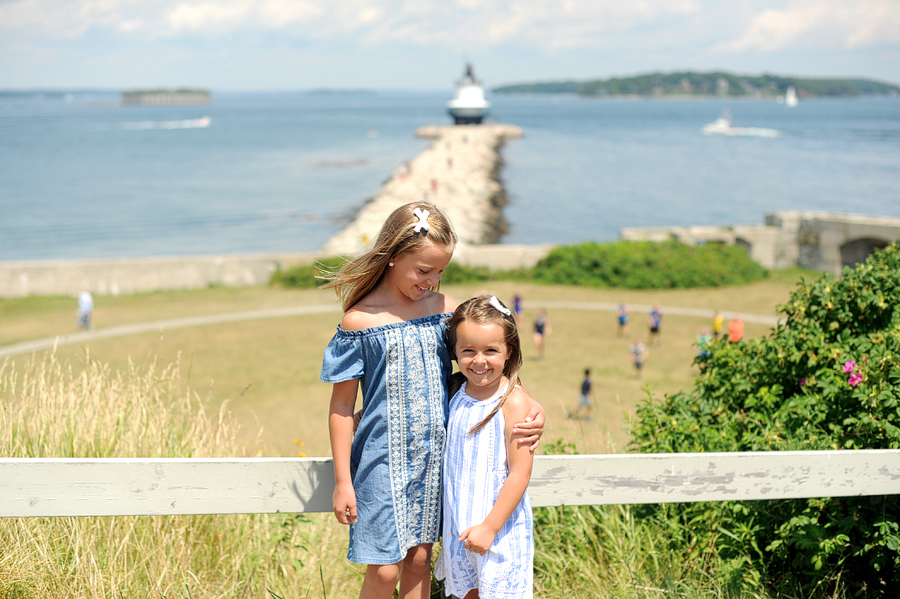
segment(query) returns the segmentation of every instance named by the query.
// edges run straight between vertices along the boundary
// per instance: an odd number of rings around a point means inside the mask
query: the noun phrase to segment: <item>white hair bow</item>
[[[430,213],[428,210],[423,210],[419,208],[414,208],[414,215],[420,219],[414,228],[414,232],[418,233],[422,230],[429,231],[429,225],[427,222],[427,218]]]
[[[511,316],[511,311],[507,308],[502,305],[496,296],[491,296],[489,303],[490,305],[503,314],[507,316]]]

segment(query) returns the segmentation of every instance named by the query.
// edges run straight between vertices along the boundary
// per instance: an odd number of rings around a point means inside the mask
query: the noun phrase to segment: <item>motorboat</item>
[[[480,124],[487,114],[490,104],[485,98],[484,89],[475,77],[473,68],[471,64],[467,64],[463,79],[458,82],[454,99],[447,104],[449,114],[453,118],[455,125]]]
[[[740,127],[733,125],[730,110],[726,109],[718,119],[702,127],[702,133],[706,135],[735,136],[777,137],[779,135],[778,131],[774,129],[754,127]]]

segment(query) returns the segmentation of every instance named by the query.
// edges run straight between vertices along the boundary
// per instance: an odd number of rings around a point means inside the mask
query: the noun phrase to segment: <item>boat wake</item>
[[[205,128],[210,126],[211,122],[211,118],[207,116],[201,118],[184,120],[166,121],[152,121],[130,122],[122,123],[120,128],[128,130],[172,129],[182,129]]]

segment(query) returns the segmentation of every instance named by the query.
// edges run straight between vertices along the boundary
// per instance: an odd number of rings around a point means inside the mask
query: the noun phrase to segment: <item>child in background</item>
[[[629,321],[630,310],[626,304],[619,304],[617,311],[618,335],[621,336],[626,336],[630,334]]]
[[[722,316],[718,310],[715,309],[713,319],[713,336],[715,340],[719,339],[723,332],[724,322],[724,316]]]
[[[579,401],[575,410],[571,412],[567,412],[567,419],[578,418],[584,408],[585,411],[585,420],[591,422],[591,411],[593,406],[592,389],[592,382],[590,376],[590,369],[585,369],[584,376],[581,386]]]
[[[453,368],[445,339],[445,320],[458,305],[453,299],[435,291],[458,241],[448,219],[438,207],[421,201],[399,207],[387,219],[372,246],[333,275],[328,287],[336,289],[346,313],[325,352],[320,380],[334,384],[329,413],[329,427],[335,474],[333,509],[338,522],[350,525],[349,560],[368,565],[360,596],[389,599],[400,582],[400,599],[425,599],[430,595],[431,547],[440,538],[441,506],[441,475],[448,403],[447,380]],[[525,437],[523,444],[535,444],[543,427],[543,410],[535,406],[523,425],[519,419],[515,429]],[[360,386],[363,403],[357,429],[354,435],[354,411]]]
[[[456,309],[448,325],[447,340],[461,371],[451,377],[451,391],[458,387],[451,400],[444,465],[444,498],[443,547],[436,565],[435,577],[445,580],[445,594],[467,599],[530,599],[533,595],[533,528],[531,504],[526,489],[531,477],[533,458],[527,448],[520,445],[511,423],[520,421],[529,412],[529,400],[518,385],[518,372],[523,360],[514,316],[495,296],[479,296],[465,302]]]
[[[639,339],[635,339],[633,344],[629,349],[636,371],[638,380],[642,380],[642,366],[647,357],[648,349],[646,345]]]

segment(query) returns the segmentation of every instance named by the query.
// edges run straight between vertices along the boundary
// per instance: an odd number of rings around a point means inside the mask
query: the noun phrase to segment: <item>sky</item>
[[[862,77],[900,84],[900,0],[208,0],[0,0],[0,89],[122,89],[188,86],[222,90],[387,89],[448,90],[460,76],[466,60],[473,62],[478,76],[488,87],[525,82],[599,79],[653,72],[724,70],[744,74],[766,73],[815,77]]]

